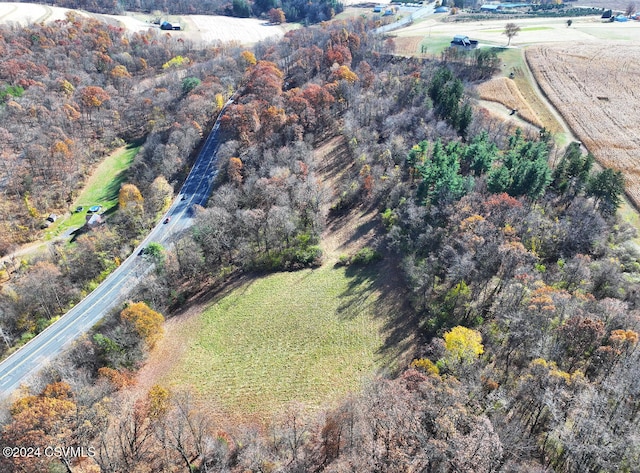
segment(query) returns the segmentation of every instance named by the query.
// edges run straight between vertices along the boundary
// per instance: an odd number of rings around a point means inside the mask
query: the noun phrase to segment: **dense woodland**
[[[187,74],[201,83],[178,76],[157,97],[167,97],[167,105],[154,113],[174,109],[170,123],[149,135],[131,175],[131,187],[122,187],[120,216],[75,243],[99,250],[85,253],[86,274],[77,274],[77,265],[54,264],[54,258],[36,263],[3,292],[2,329],[11,342],[25,330],[20,321],[35,312],[47,317],[41,296],[24,309],[23,280],[48,269],[49,286],[63,293],[68,281],[95,281],[115,255],[101,248],[122,248],[121,231],[146,215],[149,190],[159,174],[168,179],[183,168],[185,154],[170,152],[174,133],[185,133],[183,114],[200,112],[237,79],[239,94],[221,119],[225,141],[219,152],[219,185],[206,208],[197,211],[195,228],[170,248],[154,248],[155,271],[133,299],[147,301],[129,305],[57,361],[7,412],[1,443],[9,445],[92,445],[97,455],[83,463],[103,472],[140,471],[316,471],[569,472],[638,471],[640,451],[637,435],[640,426],[639,265],[634,229],[615,219],[624,181],[618,171],[593,169],[593,158],[575,144],[558,151],[546,132],[514,130],[474,109],[464,90],[468,82],[490,74],[497,63],[493,54],[444,55],[441,60],[424,61],[391,57],[392,43],[368,34],[371,24],[359,20],[291,31],[281,42],[260,44],[252,52],[218,49],[201,52],[182,51],[192,62]],[[162,316],[181,306],[191,291],[220,288],[231,275],[243,272],[287,270],[318,264],[322,256],[317,244],[324,223],[354,208],[366,208],[379,213],[379,252],[396,262],[404,276],[421,345],[411,365],[393,377],[372,381],[356,394],[312,417],[297,405],[266,427],[230,425],[207,418],[188,390],[171,392],[157,385],[142,399],[131,399],[124,389],[161,332]],[[326,189],[312,156],[314,146],[340,136],[344,171],[339,189]],[[2,471],[77,471],[77,460],[66,457],[1,460]],[[331,191],[340,197],[327,217],[319,211]],[[93,110],[85,126],[93,128],[104,110]],[[29,95],[11,99],[20,105]],[[171,52],[154,67],[176,56]]]
[[[167,14],[200,14],[223,15],[246,18],[251,17],[266,17],[271,10],[281,9],[285,16],[287,21],[301,22],[311,24],[329,20],[344,9],[343,4],[336,0],[191,0],[56,0],[56,6],[108,14],[122,14],[126,11]],[[40,1],[30,3],[47,3]]]

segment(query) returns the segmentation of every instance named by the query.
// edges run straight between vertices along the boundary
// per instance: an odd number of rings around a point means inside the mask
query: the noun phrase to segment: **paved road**
[[[398,20],[394,22],[380,27],[374,30],[374,33],[380,34],[399,29],[412,24],[415,21],[421,18],[434,14],[435,5],[436,4],[432,3],[416,10],[409,15],[405,16]]]
[[[140,250],[151,242],[157,242],[164,245],[185,229],[192,225],[194,204],[205,205],[210,194],[217,171],[217,163],[216,154],[219,143],[219,130],[220,122],[218,118],[178,196],[159,224],[152,230],[136,250],[100,285],[65,315],[0,364],[0,400],[6,398],[22,384],[26,382],[54,357],[62,352],[67,345],[85,333],[112,310],[116,308],[126,300],[131,290],[152,268],[152,264],[139,256]],[[164,225],[165,217],[170,217],[170,221]]]

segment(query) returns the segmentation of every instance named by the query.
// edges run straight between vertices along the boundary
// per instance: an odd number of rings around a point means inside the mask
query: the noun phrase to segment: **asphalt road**
[[[219,133],[220,119],[218,118],[179,194],[170,208],[155,227],[133,253],[104,281],[71,310],[0,364],[0,400],[8,398],[21,384],[25,383],[73,341],[85,333],[111,311],[126,301],[131,290],[152,268],[152,263],[139,256],[142,249],[153,241],[165,245],[193,223],[193,206],[197,204],[204,206],[210,196],[217,171],[217,162],[216,155],[219,144]],[[163,223],[168,216],[171,221]]]

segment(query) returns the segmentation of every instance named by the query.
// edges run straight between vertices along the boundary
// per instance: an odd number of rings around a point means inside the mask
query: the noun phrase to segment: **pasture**
[[[384,350],[385,337],[383,331],[389,316],[384,310],[375,281],[378,265],[359,271],[326,265],[318,269],[273,274],[248,282],[198,313],[181,321],[176,319],[168,321],[167,332],[148,364],[152,366],[171,360],[154,381],[166,386],[190,386],[201,399],[217,403],[226,415],[264,419],[296,400],[310,407],[335,402],[349,392],[359,390],[363,382],[388,364],[396,355]]]

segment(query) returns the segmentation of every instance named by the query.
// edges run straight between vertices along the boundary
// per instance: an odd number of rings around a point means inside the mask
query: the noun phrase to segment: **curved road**
[[[216,155],[219,143],[219,133],[220,119],[225,109],[233,100],[229,100],[221,112],[178,196],[159,224],[153,229],[135,251],[102,283],[84,299],[57,321],[35,337],[19,350],[0,363],[0,400],[5,399],[21,385],[26,382],[54,357],[62,352],[66,346],[86,332],[112,310],[122,304],[127,298],[131,290],[153,267],[151,263],[138,256],[141,250],[151,242],[165,244],[182,231],[192,225],[193,205],[204,205],[209,197],[217,172],[217,162]],[[171,220],[166,224],[162,223],[167,216]]]

